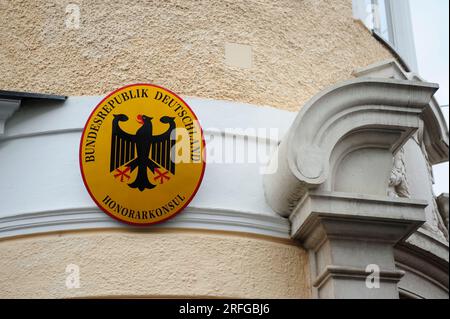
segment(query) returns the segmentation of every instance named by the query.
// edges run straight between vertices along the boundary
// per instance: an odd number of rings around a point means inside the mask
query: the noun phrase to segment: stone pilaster
[[[404,199],[387,200],[376,196],[355,196],[347,194],[314,192],[306,194],[290,217],[292,224],[291,235],[310,251],[311,277],[315,297],[322,298],[399,298],[397,284],[403,275],[401,270],[396,269],[394,258],[394,245],[414,232],[425,220],[424,209],[427,204],[423,201]]]

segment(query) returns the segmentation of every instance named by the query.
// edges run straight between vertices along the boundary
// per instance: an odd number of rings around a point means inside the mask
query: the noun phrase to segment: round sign
[[[111,93],[96,106],[87,121],[81,138],[79,156],[81,172],[85,186],[93,200],[104,212],[121,221],[136,225],[148,225],[166,220],[179,212],[188,205],[200,186],[205,168],[205,144],[201,127],[191,108],[178,96],[172,92],[159,86],[148,84],[134,84],[119,89]]]

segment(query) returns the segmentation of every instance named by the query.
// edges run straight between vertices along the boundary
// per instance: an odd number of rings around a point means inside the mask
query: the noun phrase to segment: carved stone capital
[[[380,241],[394,245],[407,237],[425,222],[424,209],[427,205],[426,201],[401,198],[390,198],[374,196],[342,193],[318,192],[312,192],[305,195],[290,216],[291,226],[291,237],[301,241],[306,249],[316,249],[324,238],[344,238],[354,240],[363,240]]]
[[[402,198],[390,199],[382,197],[331,193],[312,192],[305,195],[293,212],[290,217],[292,225],[291,236],[302,243],[310,252],[310,259],[313,290],[317,298],[398,298],[397,284],[403,276],[404,272],[396,268],[393,253],[394,245],[406,238],[418,228],[425,220],[424,209],[427,205],[426,201],[419,201]],[[374,274],[378,283],[378,288],[373,288],[365,282],[374,268],[378,272]]]

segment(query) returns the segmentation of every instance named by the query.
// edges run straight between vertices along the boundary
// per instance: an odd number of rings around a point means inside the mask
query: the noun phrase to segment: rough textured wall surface
[[[257,298],[310,298],[310,292],[307,254],[303,249],[287,241],[274,241],[261,237],[250,237],[244,234],[219,233],[194,231],[177,231],[129,232],[113,230],[41,235],[0,241],[0,298],[77,297],[109,296],[162,297],[234,297]],[[77,264],[80,270],[80,288],[66,289],[66,267],[70,264]]]
[[[364,27],[352,18],[352,0],[206,0],[133,1],[127,0],[108,1],[7,0],[0,0],[0,89],[74,95],[101,95],[132,82],[149,82],[161,85],[183,95],[232,100],[296,110],[317,92],[332,84],[351,77],[354,69],[390,57],[390,53],[370,35]],[[225,47],[227,43],[248,45],[251,49],[251,68],[241,68],[226,64]],[[79,5],[80,23],[77,29],[73,17],[74,11],[66,6],[71,3]]]

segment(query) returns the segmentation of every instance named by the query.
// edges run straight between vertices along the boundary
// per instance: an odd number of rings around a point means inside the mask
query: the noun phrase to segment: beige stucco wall
[[[110,297],[234,297],[257,298],[309,298],[310,294],[307,256],[305,251],[289,241],[238,233],[174,230],[140,231],[111,230],[58,233],[18,238],[0,241],[0,298],[15,297]],[[80,288],[67,289],[65,284],[67,276],[66,267],[70,264],[77,264],[80,270]]]
[[[164,86],[182,95],[231,100],[268,105],[294,110],[299,108],[309,98],[327,86],[351,77],[354,69],[390,57],[390,53],[358,22],[353,20],[351,0],[205,0],[135,1],[123,0],[111,1],[1,0],[0,8],[0,89],[40,92],[68,95],[102,95],[123,85],[135,82],[148,82]],[[225,43],[250,45],[253,65],[247,69],[226,65],[225,60]],[[65,12],[68,3],[78,3],[81,11],[81,23],[79,29],[66,28],[66,20],[72,17]]]

